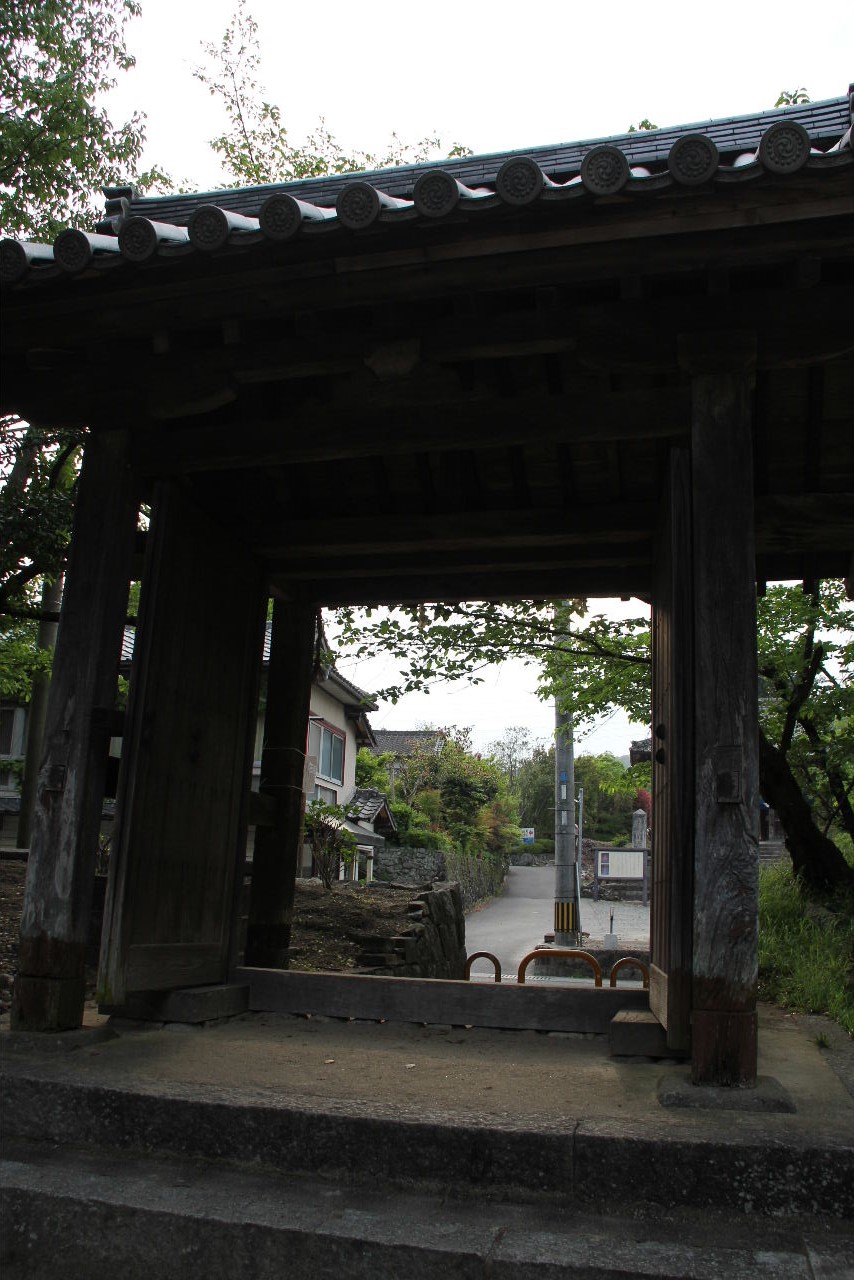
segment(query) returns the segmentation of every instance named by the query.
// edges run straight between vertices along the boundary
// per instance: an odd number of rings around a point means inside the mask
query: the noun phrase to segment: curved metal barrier
[[[615,988],[617,984],[617,975],[620,970],[624,968],[634,967],[641,971],[644,991],[649,989],[649,971],[647,966],[643,962],[636,958],[629,956],[625,956],[616,961],[611,970],[609,982],[610,987]]]
[[[501,966],[499,961],[495,955],[489,952],[481,951],[467,956],[464,973],[465,980],[470,980],[470,975],[472,966],[475,961],[482,958],[491,961],[494,967],[495,972],[494,981],[499,984],[502,979]]]
[[[595,986],[600,989],[602,985],[602,969],[597,959],[590,953],[580,949],[553,948],[549,947],[532,951],[525,955],[520,963],[517,978],[518,985],[524,984],[526,971],[529,964],[535,960],[548,959],[579,959],[585,962],[593,969]]]

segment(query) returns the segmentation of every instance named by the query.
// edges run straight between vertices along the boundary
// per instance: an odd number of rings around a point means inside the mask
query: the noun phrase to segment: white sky
[[[407,143],[438,133],[448,148],[457,141],[480,153],[591,139],[622,132],[645,116],[663,127],[771,108],[780,90],[804,86],[815,101],[844,94],[854,73],[854,2],[827,0],[812,7],[786,0],[724,0],[701,6],[666,0],[646,6],[613,0],[606,5],[532,0],[523,6],[498,0],[434,0],[428,5],[402,0],[325,0],[324,4],[296,5],[284,0],[251,0],[250,10],[258,23],[263,59],[260,77],[268,99],[280,105],[291,142],[299,142],[321,117],[346,149],[384,151],[393,130]],[[202,59],[201,41],[218,43],[234,9],[234,0],[142,0],[143,14],[128,27],[128,42],[138,66],[122,77],[108,104],[116,123],[138,109],[147,115],[148,144],[142,167],[156,163],[192,187],[208,191],[221,183],[219,164],[207,143],[225,124],[216,103],[190,73]],[[537,668],[508,664],[487,670],[485,684],[470,690],[461,685],[412,696],[371,716],[375,727],[404,728],[423,723],[473,725],[478,748],[499,737],[507,725],[522,724],[543,740],[553,733],[553,711],[534,696]],[[619,716],[580,743],[582,750],[626,753],[630,739],[646,731]],[[381,670],[341,663],[342,672],[367,689],[389,681]]]
[[[329,0],[312,6],[280,0],[250,0],[250,10],[258,23],[263,61],[261,76],[269,100],[279,104],[291,140],[301,140],[322,115],[345,147],[383,149],[393,130],[408,143],[438,133],[448,145],[458,141],[481,153],[618,134],[645,116],[662,127],[770,108],[782,88],[806,87],[814,101],[844,94],[854,73],[854,7],[849,0],[825,0],[811,7],[791,0],[723,0],[703,6],[665,0],[645,6],[614,0],[605,5],[533,0],[523,5],[496,0],[434,0],[428,5],[402,0]],[[204,190],[218,184],[218,162],[205,144],[223,125],[215,103],[190,73],[201,59],[201,40],[218,43],[234,8],[233,0],[142,0],[143,15],[128,26],[129,45],[138,66],[122,77],[110,101],[114,120],[138,108],[147,114],[149,143],[146,158]]]

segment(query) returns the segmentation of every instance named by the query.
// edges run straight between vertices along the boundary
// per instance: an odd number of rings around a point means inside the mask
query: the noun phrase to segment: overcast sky
[[[251,0],[249,7],[258,22],[263,58],[262,76],[269,100],[279,104],[291,141],[301,140],[322,116],[346,148],[383,149],[393,130],[408,143],[438,133],[446,143],[460,142],[480,153],[610,136],[646,116],[663,128],[772,107],[781,88],[806,87],[814,100],[843,95],[854,73],[854,5],[848,0],[825,0],[812,7],[789,0],[720,0],[712,6],[662,0],[645,5],[616,0],[603,4],[445,0],[416,4],[402,0],[326,0],[322,5],[292,4],[285,0]],[[128,26],[129,43],[138,65],[123,77],[111,101],[115,116],[140,108],[149,117],[147,158],[202,189],[218,185],[218,163],[206,143],[223,125],[214,101],[190,73],[202,58],[201,41],[218,43],[234,8],[234,0],[142,0],[142,16]]]
[[[253,0],[249,7],[258,23],[263,59],[261,75],[268,100],[280,105],[291,142],[299,142],[321,117],[346,149],[384,151],[393,131],[410,144],[432,134],[482,153],[610,136],[645,117],[662,127],[772,108],[780,90],[805,86],[814,101],[844,95],[854,74],[854,2],[827,0],[813,7],[787,0],[720,0],[711,6],[664,1],[645,5],[614,0],[607,4],[441,0],[417,4],[401,0],[327,0],[321,5],[292,4],[285,0]],[[142,0],[142,16],[128,26],[128,43],[138,62],[110,97],[110,111],[116,121],[139,109],[147,115],[148,144],[142,167],[156,163],[197,190],[213,190],[223,179],[207,141],[224,127],[224,119],[207,90],[191,76],[202,57],[201,41],[218,43],[234,9],[233,0]],[[553,710],[535,697],[536,669],[516,663],[486,671],[484,684],[470,691],[461,686],[410,697],[371,716],[374,727],[405,728],[423,723],[471,725],[481,749],[511,725],[526,725],[536,738],[548,739],[553,730]],[[646,732],[617,716],[581,741],[581,750],[627,752],[629,740]],[[377,666],[340,664],[346,675],[367,690],[389,680]]]

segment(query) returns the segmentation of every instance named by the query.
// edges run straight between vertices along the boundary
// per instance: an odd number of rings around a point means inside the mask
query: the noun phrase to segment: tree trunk
[[[33,680],[28,715],[26,752],[21,792],[20,811],[17,834],[17,844],[19,848],[29,848],[31,830],[36,799],[38,771],[41,762],[50,678],[50,671],[38,671]],[[64,572],[60,572],[55,581],[45,581],[42,593],[42,611],[44,615],[57,613],[61,606],[64,577]],[[39,650],[52,652],[55,647],[58,628],[58,622],[43,616],[39,625],[37,643]]]
[[[854,887],[854,870],[848,864],[836,845],[815,826],[810,808],[782,752],[769,741],[760,728],[760,771],[762,795],[778,814],[786,834],[786,846],[792,858],[794,871],[811,888],[825,890]]]

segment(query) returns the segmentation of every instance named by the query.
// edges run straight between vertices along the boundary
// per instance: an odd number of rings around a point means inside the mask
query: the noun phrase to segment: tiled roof
[[[388,805],[388,796],[374,788],[358,788],[347,802],[347,817],[353,821],[373,825],[379,821],[379,830],[391,835],[396,834],[397,828]]]
[[[731,188],[770,174],[785,179],[803,170],[819,173],[854,164],[851,142],[851,93],[847,97],[696,124],[547,147],[400,168],[208,193],[142,198],[131,188],[107,188],[107,217],[94,234],[69,229],[50,246],[4,240],[0,245],[0,278],[7,283],[32,282],[94,269],[95,273],[155,260],[164,262],[198,254],[306,238],[342,235],[415,221],[427,226],[448,218],[457,219],[569,202],[574,208],[607,195],[642,199],[672,189]]]
[[[648,738],[643,740],[632,740],[630,747],[629,757],[631,765],[652,760],[652,739]]]
[[[356,820],[370,822],[374,820],[387,801],[386,795],[375,788],[358,788],[347,803],[348,816]]]
[[[406,757],[419,747],[429,748],[435,746],[439,739],[444,736],[441,731],[429,729],[425,730],[374,730],[377,745],[376,749],[378,754],[390,752],[399,757]]]

